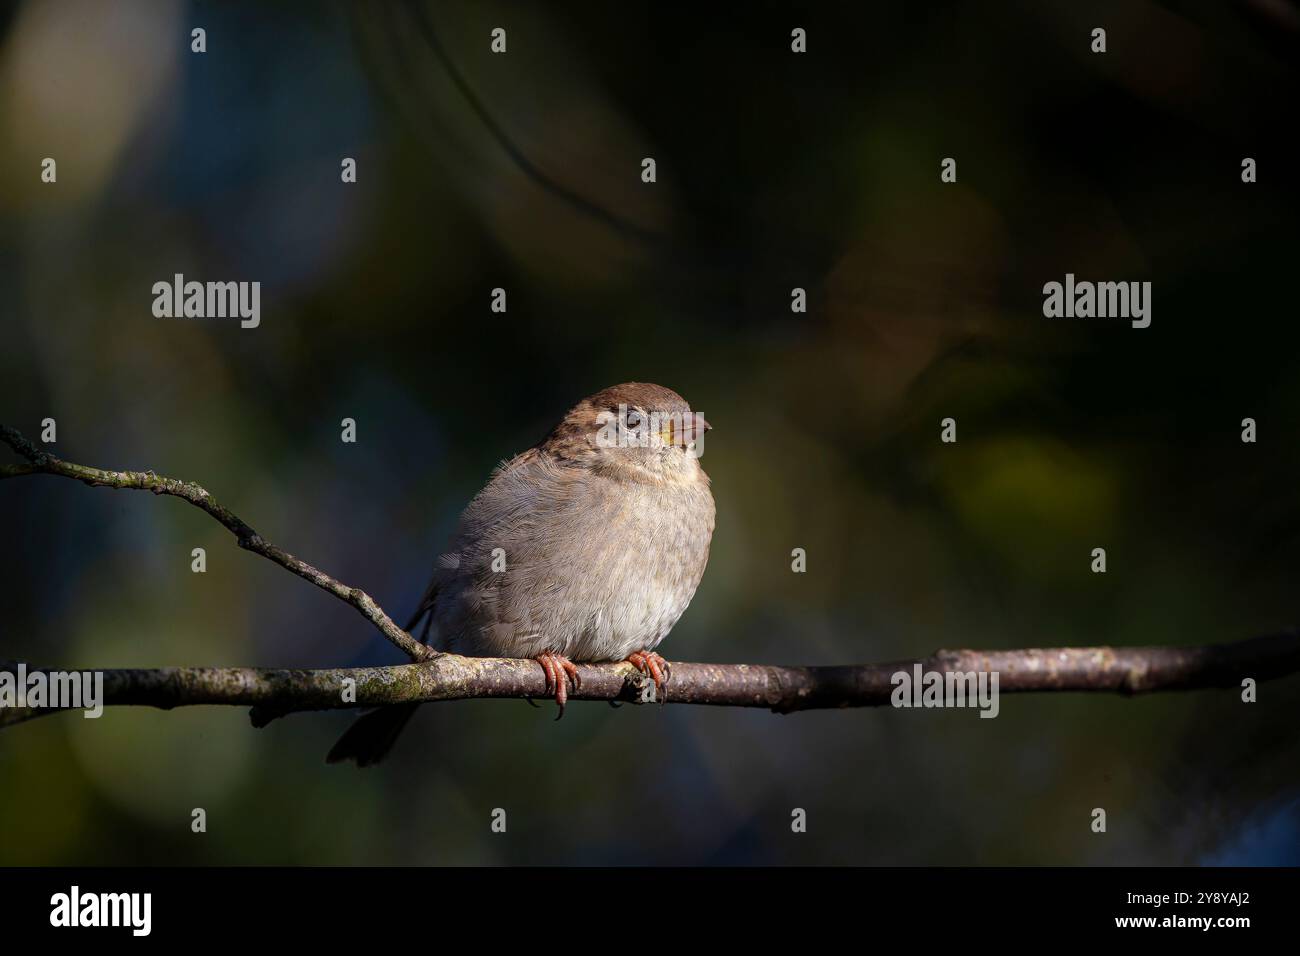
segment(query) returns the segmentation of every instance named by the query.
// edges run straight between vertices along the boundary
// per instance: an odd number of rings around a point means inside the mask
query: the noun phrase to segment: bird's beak
[[[687,413],[682,417],[681,426],[681,435],[677,435],[677,423],[675,418],[669,418],[664,424],[659,435],[666,444],[676,444],[680,437],[680,443],[684,446],[700,440],[707,431],[712,427],[700,413]]]
[[[695,412],[690,417],[686,438],[688,442],[693,441],[699,441],[712,427],[701,413]]]

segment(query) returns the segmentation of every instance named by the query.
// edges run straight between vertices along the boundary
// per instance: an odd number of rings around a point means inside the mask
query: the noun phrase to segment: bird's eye
[[[643,419],[641,413],[635,409],[631,409],[626,412],[624,421],[625,427],[630,430],[635,430],[640,427]]]

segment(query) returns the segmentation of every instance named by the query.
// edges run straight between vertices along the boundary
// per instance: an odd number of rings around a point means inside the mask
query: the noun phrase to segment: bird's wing
[[[425,623],[419,638],[421,642],[427,644],[429,632],[433,619],[432,611],[435,604],[441,580],[441,575],[435,572],[414,614],[405,626],[405,630],[409,633],[424,619]]]

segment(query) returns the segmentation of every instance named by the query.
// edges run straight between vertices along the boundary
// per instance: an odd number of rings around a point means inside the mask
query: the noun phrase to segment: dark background
[[[715,425],[704,455],[719,507],[712,561],[694,603],[661,650],[671,659],[816,664],[898,659],[945,647],[1214,643],[1296,625],[1300,398],[1295,299],[1297,16],[1289,3],[642,4],[114,4],[58,1],[0,5],[0,420],[38,438],[43,417],[58,420],[56,455],[97,466],[148,469],[199,481],[268,538],[407,616],[462,507],[499,460],[532,444],[581,396],[622,380],[656,381],[680,391]],[[965,711],[864,710],[783,716],[733,709],[572,706],[562,722],[521,702],[465,702],[424,707],[387,764],[366,772],[322,762],[346,715],[299,714],[255,732],[242,709],[109,710],[100,721],[51,716],[0,733],[0,863],[1300,863],[1300,679],[1262,684],[1254,706],[1229,689],[1135,698],[1054,694],[1006,697],[996,721]],[[367,623],[335,599],[237,547],[226,531],[185,503],[35,476],[0,485],[0,656],[63,668],[182,665],[342,666],[400,659]],[[1152,324],[1043,318],[1041,287],[1069,271],[1083,279],[1152,281]],[[261,280],[263,321],[154,319],[151,285],[178,272],[199,280]],[[489,30],[507,28],[508,54],[489,54]],[[358,159],[359,182],[338,181],[342,156]],[[1109,53],[1088,52],[1094,26],[1107,28]],[[808,314],[790,313],[793,286],[808,289]],[[1109,573],[1089,572],[1091,549],[1107,548]],[[1258,159],[1259,183],[1240,182],[1242,157]],[[958,419],[958,444],[938,442],[945,416]],[[58,184],[39,182],[43,157],[58,159]],[[341,418],[357,419],[359,442],[339,442]],[[808,833],[790,833],[791,808],[808,810]],[[808,30],[808,54],[789,52],[794,26]],[[1244,416],[1259,421],[1258,444],[1239,441]],[[493,287],[508,290],[508,313],[488,311]],[[808,573],[790,573],[791,548],[807,549]],[[208,833],[190,833],[191,808],[207,809]],[[940,183],[939,163],[955,157],[959,183]],[[207,54],[188,51],[194,26],[207,29]],[[495,807],[509,811],[507,835],[488,830]],[[1092,807],[1107,809],[1109,832],[1090,832]],[[658,183],[640,182],[642,157],[657,159]],[[190,573],[190,549],[202,546],[209,571]]]

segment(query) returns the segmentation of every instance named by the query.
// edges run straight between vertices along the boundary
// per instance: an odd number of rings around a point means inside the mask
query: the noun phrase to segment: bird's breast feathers
[[[564,468],[527,454],[504,464],[466,511],[439,602],[438,621],[454,650],[466,653],[529,658],[549,649],[577,660],[620,660],[632,651],[653,648],[668,632],[688,606],[705,569],[714,525],[714,503],[706,480],[683,485],[619,481],[578,469]]]

